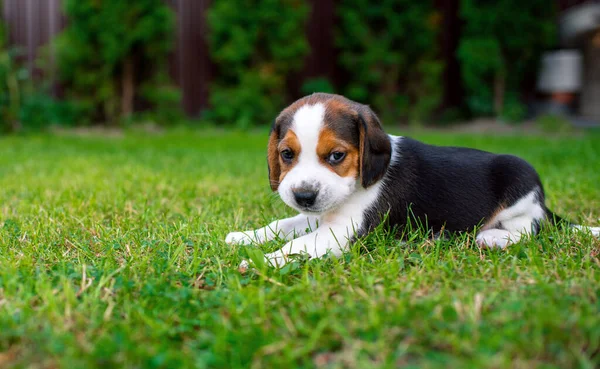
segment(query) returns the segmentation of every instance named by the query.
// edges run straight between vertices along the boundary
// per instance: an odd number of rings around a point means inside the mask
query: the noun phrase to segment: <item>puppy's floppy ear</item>
[[[362,187],[366,188],[372,185],[383,177],[389,165],[391,157],[391,144],[389,136],[385,133],[377,116],[369,107],[363,106],[358,112],[358,122],[360,138],[360,158],[359,163]]]
[[[275,120],[271,128],[268,144],[267,157],[269,178],[270,184],[272,191],[277,191],[279,184],[279,179],[281,172],[279,160],[279,153],[278,148],[280,127]]]

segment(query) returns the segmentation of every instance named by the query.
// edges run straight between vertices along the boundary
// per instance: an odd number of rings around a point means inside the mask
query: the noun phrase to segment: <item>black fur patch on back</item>
[[[543,189],[538,175],[532,166],[522,159],[509,155],[499,155],[474,149],[453,147],[442,147],[425,144],[410,138],[403,137],[395,141],[395,159],[389,167],[385,177],[379,199],[366,212],[361,234],[367,233],[379,224],[386,213],[388,226],[400,229],[409,224],[419,227],[426,227],[434,232],[444,231],[455,232],[470,231],[486,222],[502,207],[507,208],[536,188],[540,188],[537,198],[545,210]]]

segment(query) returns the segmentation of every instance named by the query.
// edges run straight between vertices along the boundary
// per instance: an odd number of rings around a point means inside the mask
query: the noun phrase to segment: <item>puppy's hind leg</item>
[[[587,233],[591,234],[594,238],[600,238],[600,227],[594,227],[575,224],[557,215],[551,211],[547,209],[547,216],[551,223],[556,226],[562,224],[570,227],[575,230],[579,232]]]
[[[593,234],[591,235],[597,238],[600,238],[600,227],[593,227],[578,225],[573,225],[572,228],[585,233],[586,232]]]
[[[239,232],[231,232],[226,237],[225,242],[229,244],[240,244],[263,243],[274,239],[278,237],[288,240],[292,239],[296,236],[304,235],[317,229],[319,217],[300,214],[296,216],[272,222],[266,226],[258,229]]]
[[[495,216],[487,222],[486,226],[477,234],[476,239],[477,244],[481,247],[499,248],[503,249],[512,244],[519,242],[524,235],[534,234],[538,232],[540,223],[544,218],[546,214],[540,194],[541,189],[537,188],[527,194],[509,207],[502,210]]]

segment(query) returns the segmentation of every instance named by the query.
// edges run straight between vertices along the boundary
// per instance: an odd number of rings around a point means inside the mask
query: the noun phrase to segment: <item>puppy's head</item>
[[[385,173],[389,164],[391,155],[391,146],[389,136],[384,132],[376,115],[369,107],[352,101],[338,95],[322,94],[313,94],[297,101],[281,112],[273,124],[268,145],[268,159],[270,183],[273,191],[277,191],[286,204],[304,213],[323,213],[336,208],[361,187],[367,188],[381,179]]]

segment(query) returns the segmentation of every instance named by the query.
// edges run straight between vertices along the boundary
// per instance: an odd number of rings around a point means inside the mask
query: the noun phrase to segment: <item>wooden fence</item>
[[[38,55],[40,46],[47,45],[54,35],[58,33],[65,26],[65,20],[61,11],[61,0],[2,0],[3,7],[2,11],[3,19],[8,29],[9,43],[22,49],[25,61],[29,69],[35,71],[35,60]]]
[[[189,116],[197,116],[208,104],[209,86],[216,69],[210,60],[206,40],[207,26],[204,15],[212,0],[165,0],[172,6],[177,15],[177,39],[175,49],[170,61],[170,75],[183,91],[183,107]],[[3,5],[2,13],[9,32],[9,42],[25,50],[25,61],[34,74],[41,74],[34,64],[40,51],[40,46],[47,45],[50,39],[64,27],[66,20],[62,13],[61,0],[0,0]],[[337,85],[343,85],[344,76],[337,64],[337,54],[334,43],[335,7],[337,0],[307,0],[311,7],[306,33],[311,49],[304,63],[304,69],[293,78],[289,78],[289,96],[298,96],[303,79],[314,77],[325,77]],[[462,101],[460,70],[455,54],[460,34],[460,20],[458,16],[459,0],[435,0],[436,5],[443,17],[442,32],[440,36],[441,49],[446,68],[444,75],[444,106],[455,106]],[[558,0],[560,8],[564,9],[587,0]]]
[[[183,92],[183,106],[188,115],[196,116],[208,105],[209,91],[209,86],[214,69],[209,56],[208,46],[206,40],[207,24],[206,19],[203,15],[210,4],[210,0],[167,0],[174,9],[177,16],[177,32],[175,49],[170,62],[170,69],[171,75]]]
[[[210,59],[206,40],[207,24],[203,15],[210,4],[210,0],[166,0],[176,13],[177,34],[175,48],[170,60],[169,69],[171,76],[183,92],[183,107],[189,116],[196,116],[207,106],[209,97],[209,87],[215,69]],[[34,75],[40,75],[41,71],[35,64],[42,46],[48,45],[53,36],[60,32],[67,22],[62,12],[61,0],[0,0],[3,5],[2,14],[8,29],[9,43],[23,50],[25,62]],[[333,37],[335,0],[309,0],[312,10],[307,29],[307,36],[311,45],[311,51],[306,60],[304,70],[289,80],[297,81],[289,86],[291,95],[298,95],[302,80],[309,77],[324,76],[333,81],[340,80],[335,63],[336,58]],[[51,47],[49,51],[52,57]]]

